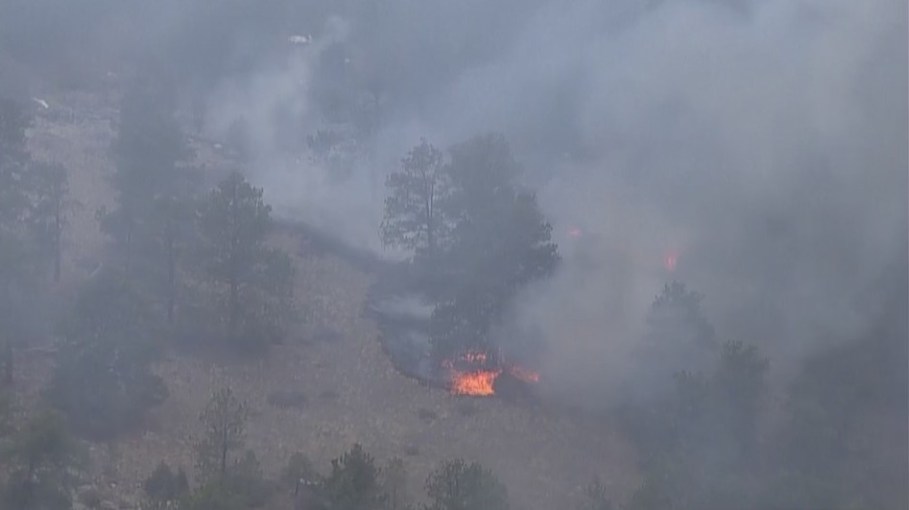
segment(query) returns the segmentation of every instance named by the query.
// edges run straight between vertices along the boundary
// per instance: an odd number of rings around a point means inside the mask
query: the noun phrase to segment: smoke
[[[584,388],[604,388],[630,378],[628,356],[640,335],[646,310],[665,280],[678,279],[706,295],[705,308],[721,336],[758,344],[780,370],[820,346],[860,334],[869,324],[857,298],[895,264],[905,264],[907,167],[906,4],[899,0],[770,0],[760,1],[676,0],[585,2],[464,3],[424,2],[376,14],[374,19],[353,11],[330,19],[307,48],[292,50],[249,75],[224,81],[209,102],[207,129],[223,136],[237,121],[245,123],[250,145],[250,174],[281,214],[308,221],[358,246],[378,249],[377,229],[382,209],[384,177],[421,135],[442,148],[483,131],[498,130],[507,134],[552,223],[564,260],[555,278],[537,285],[518,301],[506,327],[540,332],[548,346],[543,369],[565,394]],[[377,127],[359,143],[350,174],[339,177],[292,146],[327,122],[314,97],[326,80],[315,71],[328,52],[341,47],[350,79],[365,82],[379,111]],[[666,254],[676,255],[674,272],[663,266]]]
[[[351,161],[357,166],[351,178],[339,179],[332,168],[315,159],[305,150],[307,133],[315,132],[314,127],[321,127],[318,108],[314,107],[310,98],[313,81],[313,71],[321,54],[328,48],[344,42],[348,37],[350,26],[343,18],[331,17],[317,38],[307,33],[287,36],[284,51],[265,62],[258,71],[222,82],[208,100],[204,132],[216,138],[237,140],[243,146],[248,165],[245,171],[254,182],[265,189],[266,200],[273,205],[278,217],[304,219],[311,224],[362,248],[374,248],[377,244],[377,226],[362,220],[381,214],[380,186],[361,158]]]

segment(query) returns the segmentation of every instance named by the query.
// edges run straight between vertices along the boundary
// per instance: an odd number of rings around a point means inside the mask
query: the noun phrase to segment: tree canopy
[[[102,274],[82,289],[71,311],[60,327],[62,338],[58,346],[58,364],[48,390],[48,395],[55,406],[67,416],[71,427],[83,435],[94,438],[107,438],[126,430],[140,422],[147,409],[163,401],[168,393],[165,383],[151,371],[151,364],[157,354],[154,338],[155,329],[144,300],[130,285],[112,274]]]
[[[202,203],[198,214],[199,240],[195,255],[201,278],[208,286],[215,305],[215,319],[219,325],[218,332],[242,347],[256,349],[281,338],[293,304],[293,266],[288,256],[281,251],[268,245],[268,235],[272,226],[271,207],[263,201],[263,189],[251,186],[239,173],[232,173],[210,192],[206,200]]]
[[[506,489],[493,473],[477,463],[468,463],[461,459],[456,459],[445,462],[429,475],[426,481],[426,491],[431,503],[426,506],[426,510],[508,510],[509,506]]]
[[[431,325],[433,350],[437,359],[472,348],[485,350],[492,347],[488,334],[491,328],[501,317],[510,302],[524,285],[552,274],[559,258],[556,245],[551,241],[551,227],[540,210],[534,194],[516,183],[521,171],[503,135],[487,133],[450,147],[450,161],[446,163],[441,152],[425,140],[411,150],[402,162],[402,169],[390,176],[386,184],[390,193],[385,204],[385,214],[380,231],[384,243],[413,250],[420,289],[436,301]]]

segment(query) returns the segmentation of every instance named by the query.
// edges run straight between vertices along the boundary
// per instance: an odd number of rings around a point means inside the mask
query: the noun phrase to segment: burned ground
[[[458,397],[441,388],[424,385],[396,369],[379,339],[381,330],[367,307],[375,281],[375,263],[363,254],[339,252],[329,239],[293,229],[281,229],[274,240],[293,254],[297,270],[295,288],[304,321],[282,345],[275,346],[263,358],[238,364],[171,351],[155,368],[168,385],[170,397],[151,414],[144,429],[109,443],[89,443],[93,482],[106,496],[127,506],[139,499],[141,482],[161,460],[192,470],[192,443],[200,433],[198,416],[214,388],[228,384],[253,407],[247,443],[260,457],[266,473],[276,475],[294,452],[304,452],[321,468],[356,441],[383,461],[395,456],[405,459],[411,495],[420,494],[424,475],[444,459],[458,457],[479,461],[494,471],[508,486],[516,508],[553,508],[580,494],[587,481],[598,476],[619,500],[638,482],[632,448],[603,421],[504,399]],[[94,210],[112,200],[106,178],[111,171],[106,150],[114,131],[109,127],[115,111],[90,97],[60,97],[48,101],[76,113],[68,118],[39,117],[29,136],[36,159],[55,159],[68,165],[74,196],[82,205],[74,211],[65,273],[71,285],[83,280],[97,267],[105,242],[94,221]],[[23,356],[17,372],[21,401],[36,403],[52,367],[50,356]],[[215,152],[199,150],[203,168],[217,165]],[[291,396],[295,405],[273,405],[276,395]],[[52,344],[50,338],[34,340],[37,346]]]

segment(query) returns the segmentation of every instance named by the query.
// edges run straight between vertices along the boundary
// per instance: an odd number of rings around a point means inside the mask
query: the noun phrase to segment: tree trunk
[[[129,221],[127,228],[125,243],[125,264],[124,271],[125,269],[124,279],[129,282],[130,276],[131,265],[132,251],[132,240],[133,228],[132,221]]]
[[[227,434],[225,431],[224,437],[222,437],[221,449],[220,470],[220,474],[222,480],[225,477],[227,468],[228,444]]]
[[[26,478],[24,481],[24,488],[23,501],[25,504],[25,508],[29,508],[32,502],[33,496],[33,485],[32,480],[34,476],[35,467],[34,465],[34,461],[30,459],[27,467],[26,474]]]
[[[174,320],[175,305],[176,299],[176,256],[173,235],[168,232],[167,245],[167,258],[168,270],[167,293],[167,317],[168,323],[172,325]]]
[[[228,325],[229,329],[229,334],[233,335],[236,330],[239,312],[239,286],[235,279],[232,278],[230,282],[229,305],[229,321]]]
[[[61,276],[62,252],[62,205],[59,200],[55,204],[55,210],[54,233],[53,239],[54,261],[54,282],[58,283]]]
[[[12,340],[8,338],[5,340],[4,351],[4,383],[10,387],[13,383],[14,355],[13,351]]]

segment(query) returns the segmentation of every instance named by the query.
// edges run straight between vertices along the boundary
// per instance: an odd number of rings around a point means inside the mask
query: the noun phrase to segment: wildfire
[[[486,367],[490,357],[485,352],[469,351],[460,357],[459,364],[477,368],[463,369],[456,368],[454,361],[446,360],[441,364],[450,372],[451,392],[457,395],[480,396],[490,396],[495,394],[495,383],[499,376],[506,372],[515,378],[526,383],[537,383],[540,378],[539,374],[531,370],[515,365],[509,365],[504,368],[498,367]]]
[[[484,396],[489,396],[495,394],[494,387],[495,380],[502,374],[500,369],[495,371],[455,372],[453,374],[451,390],[454,394],[461,395]]]
[[[675,250],[671,250],[664,255],[663,260],[663,265],[666,270],[672,273],[676,268],[678,261],[678,254]]]

